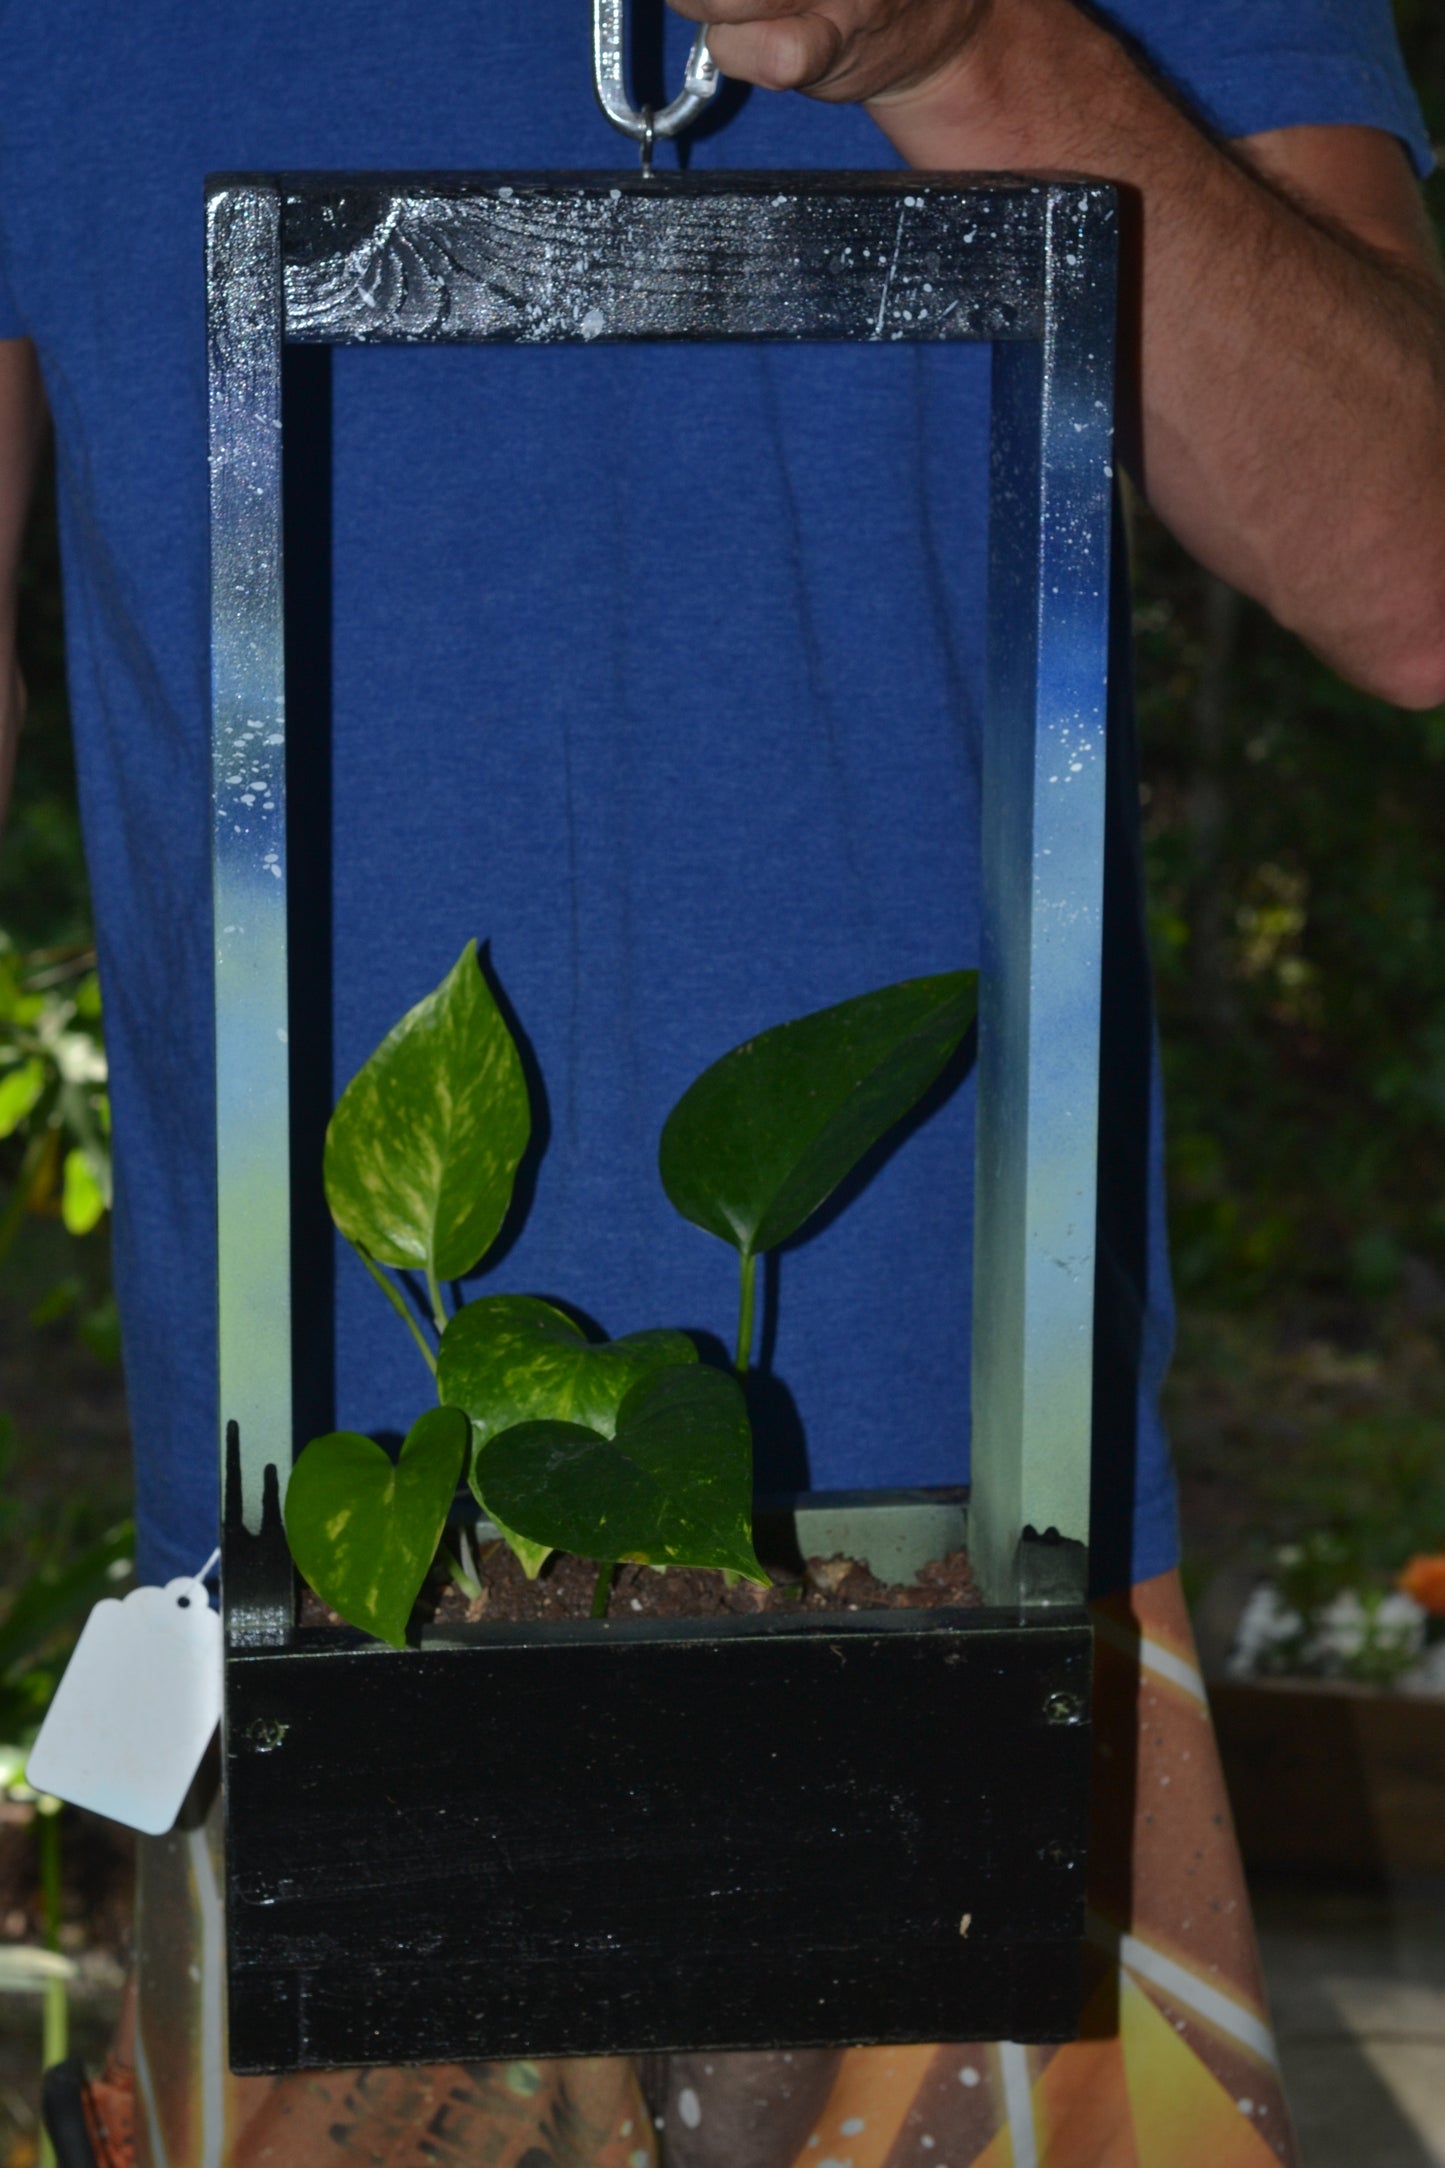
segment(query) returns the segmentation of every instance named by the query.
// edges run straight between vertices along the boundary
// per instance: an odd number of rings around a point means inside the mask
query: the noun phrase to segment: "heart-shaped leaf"
[[[287,1489],[284,1511],[287,1539],[298,1569],[317,1594],[346,1620],[398,1648],[404,1646],[407,1621],[437,1549],[466,1454],[470,1426],[462,1409],[445,1406],[426,1411],[411,1428],[396,1464],[373,1440],[344,1431],[311,1440],[296,1462]]]
[[[734,1377],[696,1363],[663,1369],[641,1379],[623,1396],[611,1437],[570,1421],[530,1421],[505,1430],[478,1449],[473,1474],[495,1512],[532,1541],[603,1562],[630,1559],[653,1564],[719,1568],[767,1584],[751,1543],[752,1441],[743,1394]]]
[[[720,1058],[683,1094],[664,1125],[659,1152],[660,1175],[669,1198],[683,1216],[735,1246],[745,1258],[772,1248],[799,1229],[880,1137],[917,1103],[961,1041],[976,1013],[977,973],[970,970],[914,979],[864,995],[763,1032]]]
[[[591,1343],[568,1316],[539,1298],[501,1295],[477,1299],[454,1314],[443,1337],[438,1356],[438,1393],[445,1402],[467,1410],[479,1445],[501,1430],[535,1418],[577,1422],[610,1437],[625,1393],[641,1378],[659,1368],[696,1363],[695,1344],[683,1332],[650,1330],[609,1342]]]
[[[478,965],[475,944],[470,942],[445,980],[402,1018],[348,1085],[332,1116],[325,1143],[324,1178],[330,1210],[341,1231],[374,1259],[397,1268],[419,1268],[440,1282],[470,1272],[494,1241],[504,1218],[531,1127],[527,1091],[515,1044]]]
[[[476,1446],[518,1423],[545,1419],[576,1423],[610,1438],[624,1394],[641,1378],[662,1367],[696,1363],[696,1349],[684,1333],[651,1330],[599,1345],[589,1343],[576,1325],[560,1311],[535,1297],[498,1296],[479,1299],[456,1313],[443,1336],[438,1361],[438,1389],[443,1399],[469,1412]],[[528,1540],[480,1486],[474,1461],[469,1475],[473,1491],[513,1549],[529,1578],[534,1578],[553,1546]]]

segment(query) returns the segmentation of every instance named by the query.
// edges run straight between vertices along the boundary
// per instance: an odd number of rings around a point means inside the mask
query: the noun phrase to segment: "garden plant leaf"
[[[528,1421],[501,1432],[477,1449],[473,1475],[495,1515],[535,1542],[601,1562],[635,1560],[662,1566],[721,1568],[767,1585],[751,1541],[752,1453],[745,1399],[734,1377],[697,1363],[658,1370],[631,1386],[620,1403],[612,1436],[569,1421]]]
[[[438,1354],[438,1393],[443,1400],[468,1411],[478,1445],[496,1433],[524,1421],[546,1418],[578,1423],[611,1436],[622,1399],[631,1386],[654,1369],[696,1363],[696,1347],[685,1333],[663,1330],[645,1331],[610,1342],[591,1343],[569,1317],[542,1299],[501,1294],[476,1300],[458,1311],[447,1326]]]
[[[72,1236],[83,1236],[97,1224],[107,1208],[107,1199],[88,1154],[79,1147],[74,1147],[66,1153],[63,1168],[61,1209],[64,1225]]]
[[[518,1295],[481,1298],[457,1312],[444,1333],[438,1359],[438,1390],[443,1399],[468,1411],[477,1448],[498,1432],[524,1422],[546,1419],[579,1424],[610,1438],[623,1397],[635,1382],[658,1368],[696,1363],[696,1349],[685,1334],[662,1330],[643,1332],[601,1345],[590,1344],[569,1317],[542,1300]],[[473,1493],[507,1539],[529,1578],[534,1578],[553,1546],[528,1540],[480,1488],[474,1461],[469,1475]]]
[[[344,1234],[377,1261],[398,1268],[417,1268],[443,1282],[467,1274],[492,1245],[505,1216],[530,1130],[529,1100],[516,1046],[480,969],[473,941],[444,981],[402,1018],[347,1087],[328,1125],[324,1163],[325,1188],[333,1219]]]
[[[6,1071],[0,1078],[0,1139],[9,1137],[33,1111],[46,1088],[48,1080],[44,1065],[32,1056]]]
[[[914,979],[849,1000],[761,1033],[720,1058],[686,1090],[664,1124],[659,1151],[660,1174],[669,1199],[684,1217],[736,1247],[745,1258],[771,1249],[798,1230],[884,1134],[917,1103],[963,1038],[976,1013],[977,973],[970,970]]]
[[[297,1459],[287,1489],[284,1512],[287,1541],[300,1572],[321,1599],[348,1621],[397,1648],[404,1647],[406,1625],[441,1538],[467,1450],[469,1425],[462,1409],[444,1406],[428,1410],[412,1425],[396,1464],[373,1440],[345,1431],[314,1438]]]

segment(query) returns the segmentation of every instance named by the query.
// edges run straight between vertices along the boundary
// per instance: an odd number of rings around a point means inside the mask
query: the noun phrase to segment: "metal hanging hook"
[[[641,146],[643,173],[650,174],[653,142],[677,136],[696,119],[716,92],[720,76],[708,48],[706,26],[699,29],[689,53],[682,92],[659,111],[633,109],[628,96],[623,59],[625,0],[593,0],[593,41],[594,83],[599,103],[609,123]]]

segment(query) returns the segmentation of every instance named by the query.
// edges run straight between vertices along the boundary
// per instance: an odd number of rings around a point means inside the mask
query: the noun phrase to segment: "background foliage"
[[[1407,715],[1344,686],[1260,611],[1201,573],[1144,513],[1135,522],[1143,818],[1168,1100],[1170,1212],[1182,1329],[1168,1407],[1182,1477],[1186,1547],[1196,1589],[1221,1564],[1263,1561],[1274,1542],[1333,1530],[1369,1572],[1388,1573],[1412,1550],[1445,1548],[1445,857],[1445,710]],[[1396,0],[1397,21],[1434,141],[1445,142],[1445,15],[1433,0]],[[1445,222],[1445,181],[1426,184],[1437,233]]]
[[[1445,876],[1445,710],[1405,715],[1344,686],[1263,614],[1199,572],[1148,519],[1138,522],[1138,628],[1145,823],[1155,953],[1170,1095],[1172,1215],[1180,1292],[1238,1305],[1290,1287],[1385,1296],[1398,1288],[1407,1258],[1445,1269],[1445,944],[1439,939]],[[1398,0],[1397,12],[1434,134],[1445,140],[1445,14],[1430,0]],[[1445,212],[1440,180],[1429,184],[1434,211]]]

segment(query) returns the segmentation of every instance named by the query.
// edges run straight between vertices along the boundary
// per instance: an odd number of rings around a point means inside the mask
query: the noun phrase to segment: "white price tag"
[[[25,1770],[30,1786],[152,1835],[170,1831],[220,1717],[222,1691],[222,1628],[202,1580],[182,1576],[164,1585],[138,1588],[123,1599],[103,1599],[91,1612],[47,1714]]]

